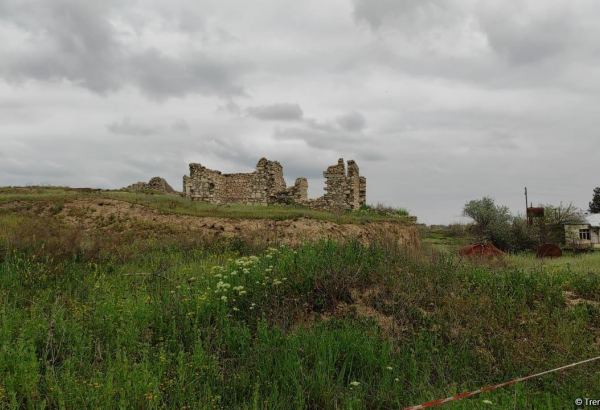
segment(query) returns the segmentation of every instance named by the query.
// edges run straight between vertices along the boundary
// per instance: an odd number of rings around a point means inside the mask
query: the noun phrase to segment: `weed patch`
[[[122,230],[109,235],[103,230],[85,232],[50,221],[50,217],[1,213],[0,240],[4,250],[0,265],[0,407],[15,408],[396,408],[437,398],[600,354],[600,312],[596,302],[598,285],[595,259],[557,260],[542,266],[533,261],[510,257],[506,263],[485,265],[466,262],[443,253],[426,254],[404,250],[385,238],[368,246],[355,241],[339,242],[323,241],[297,246],[260,246],[237,241],[209,241],[170,231],[136,230],[135,237]],[[574,397],[597,395],[600,377],[597,367],[589,365],[461,402],[456,408],[482,408],[484,398],[501,408],[562,408],[570,406]]]

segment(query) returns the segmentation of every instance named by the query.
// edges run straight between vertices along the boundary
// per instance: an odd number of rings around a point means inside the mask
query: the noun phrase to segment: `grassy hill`
[[[118,191],[53,187],[26,187],[24,188],[0,188],[0,205],[15,201],[38,202],[52,203],[58,208],[66,202],[78,199],[113,199],[141,205],[154,209],[166,214],[185,215],[203,217],[218,217],[240,219],[268,219],[281,220],[299,218],[303,217],[340,223],[361,223],[377,221],[387,221],[411,223],[415,223],[415,218],[409,216],[407,211],[400,209],[393,212],[383,212],[373,208],[352,212],[332,212],[315,210],[299,206],[272,205],[268,206],[235,204],[227,205],[215,205],[202,202],[188,200],[180,196],[154,193],[135,193],[124,191]]]
[[[520,256],[493,263],[474,263],[454,258],[450,253],[403,248],[383,237],[370,243],[321,241],[293,247],[225,239],[208,241],[186,233],[163,230],[109,232],[103,229],[82,230],[53,217],[52,212],[29,212],[26,207],[0,208],[0,408],[398,408],[557,366],[600,354],[600,265],[594,256],[544,263]],[[448,407],[460,409],[499,408],[570,408],[575,398],[599,396],[600,372],[597,363],[476,397]],[[0,201],[51,201],[57,206],[85,195],[96,197],[115,196],[141,202],[167,213],[210,212],[201,205],[155,196],[43,189],[33,192],[0,191]],[[217,210],[236,215],[233,209]],[[252,215],[264,215],[265,207]]]

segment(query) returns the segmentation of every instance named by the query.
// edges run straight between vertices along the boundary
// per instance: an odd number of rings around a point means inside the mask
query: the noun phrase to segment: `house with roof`
[[[575,250],[583,250],[587,249],[592,250],[600,250],[600,214],[589,214],[585,216],[583,224],[568,224],[564,226],[565,232],[565,247]]]

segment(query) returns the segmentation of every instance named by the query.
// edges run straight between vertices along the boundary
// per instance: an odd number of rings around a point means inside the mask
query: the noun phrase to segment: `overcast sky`
[[[250,171],[262,155],[281,162],[289,185],[298,176],[308,176],[311,196],[322,195],[322,171],[340,157],[356,160],[367,181],[368,202],[406,207],[424,223],[448,223],[459,219],[465,201],[487,195],[519,212],[523,207],[523,186],[528,186],[533,203],[571,202],[585,209],[600,178],[600,2],[596,0],[304,0],[239,0],[0,0],[0,185],[43,184],[116,188],[160,174],[178,190],[189,161],[230,172]]]

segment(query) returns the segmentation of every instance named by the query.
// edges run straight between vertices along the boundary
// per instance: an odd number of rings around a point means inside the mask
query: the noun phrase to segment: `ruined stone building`
[[[124,190],[132,192],[151,191],[168,194],[175,194],[176,192],[167,182],[164,178],[160,177],[152,177],[148,183],[144,182],[138,182],[122,189]]]
[[[224,174],[219,171],[209,169],[199,164],[190,164],[190,175],[183,176],[183,193],[186,198],[217,204],[237,203],[252,204],[298,204],[321,209],[334,209],[353,210],[358,208],[366,203],[366,178],[359,176],[359,169],[354,161],[348,161],[347,171],[343,159],[339,159],[337,164],[329,167],[323,174],[325,178],[325,195],[316,199],[308,199],[308,183],[306,178],[297,178],[293,186],[287,187],[283,175],[283,169],[280,163],[263,158],[258,161],[255,172],[247,173],[240,173]]]
[[[366,178],[360,176],[358,167],[354,160],[347,161],[348,168],[347,171],[343,160],[341,157],[336,165],[329,166],[323,174],[325,181],[325,195],[315,201],[324,201],[324,208],[339,208],[352,210],[357,209],[366,204]]]

